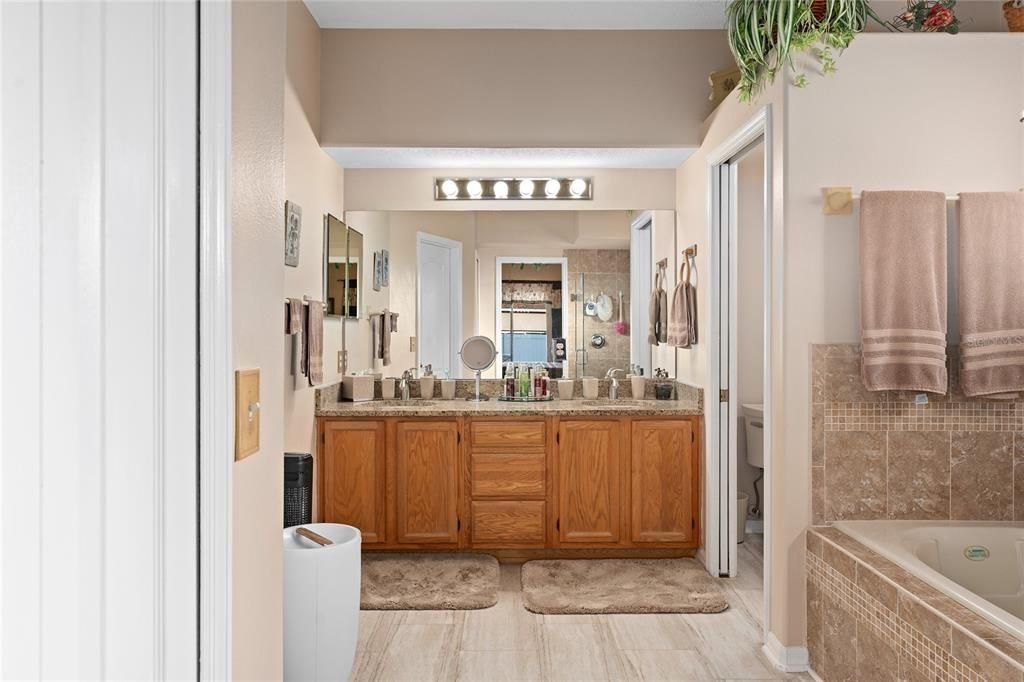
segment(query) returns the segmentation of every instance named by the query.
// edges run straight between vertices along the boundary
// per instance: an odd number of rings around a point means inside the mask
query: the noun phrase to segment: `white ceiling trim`
[[[722,29],[725,24],[725,0],[304,0],[320,28],[381,29],[617,29]]]
[[[676,169],[696,150],[688,147],[642,148],[450,148],[328,147],[324,150],[344,169],[410,168],[415,169],[628,169]]]

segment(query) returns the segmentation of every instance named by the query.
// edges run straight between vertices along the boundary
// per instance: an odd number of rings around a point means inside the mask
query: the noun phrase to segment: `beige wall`
[[[325,30],[323,36],[322,75],[322,140],[325,146],[494,147],[582,147],[685,146],[698,144],[701,121],[709,114],[707,74],[733,64],[723,31],[556,31],[456,30]]]
[[[299,266],[295,268],[283,265],[283,259],[276,265],[284,271],[282,306],[284,297],[300,297],[307,295],[316,300],[323,299],[323,218],[327,212],[341,218],[343,209],[343,170],[319,147],[315,129],[319,113],[319,70],[320,30],[302,2],[288,2],[287,7],[286,76],[283,89],[284,177],[285,198],[301,206],[303,219]],[[284,339],[282,365],[285,373],[283,385],[284,451],[311,452],[315,451],[314,388],[303,382],[303,387],[296,390],[288,370],[290,365],[291,339]],[[339,318],[326,318],[324,333],[324,383],[332,383],[338,380],[336,357],[341,345],[341,323]]]
[[[282,451],[283,329],[283,222],[285,193],[283,123],[286,6],[281,2],[235,3],[233,7],[232,43],[232,265],[233,351],[235,367],[261,369],[260,451],[233,465],[233,550],[232,603],[233,675],[239,680],[280,679],[282,674],[282,564],[280,531],[282,516]]]
[[[573,211],[612,210],[674,209],[676,198],[675,171],[642,169],[519,169],[512,171],[504,169],[351,169],[346,171],[346,203],[349,210],[440,211]],[[581,202],[511,201],[506,203],[491,201],[434,201],[433,178],[437,176],[475,176],[479,177],[510,176],[588,176],[594,178],[594,200]],[[496,208],[497,203],[508,208]]]
[[[920,35],[901,36],[861,35],[843,55],[835,78],[814,78],[806,89],[789,89],[787,113],[786,228],[785,411],[783,415],[785,471],[776,470],[776,485],[785,481],[786,501],[785,543],[797,553],[799,529],[809,521],[808,472],[810,464],[809,383],[809,344],[859,340],[858,216],[823,216],[821,206],[821,186],[848,185],[855,189],[929,189],[954,194],[960,191],[1015,190],[1024,185],[1024,130],[1018,121],[1024,95],[1024,36],[964,34],[956,37]],[[804,615],[793,603],[787,631],[795,635]],[[914,76],[913,88],[891,77],[893,64]],[[787,561],[791,574],[799,574],[803,558]],[[790,589],[797,591],[796,576]]]

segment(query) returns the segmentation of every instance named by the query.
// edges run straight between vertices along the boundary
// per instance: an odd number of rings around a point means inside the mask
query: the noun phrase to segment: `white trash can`
[[[284,679],[294,681],[334,681],[347,679],[353,665],[357,641],[361,582],[361,537],[358,529],[347,525],[320,523],[287,528],[283,530],[284,578],[283,602],[284,622]],[[299,528],[307,529],[332,542],[322,546],[317,542],[297,534]]]
[[[745,542],[745,531],[748,512],[748,507],[749,497],[746,493],[740,492],[737,497],[737,513],[736,517],[737,529],[737,544]]]

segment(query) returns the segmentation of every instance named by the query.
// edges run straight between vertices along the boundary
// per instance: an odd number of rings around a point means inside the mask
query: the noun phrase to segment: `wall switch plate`
[[[417,337],[410,337],[409,346],[409,351],[412,352],[416,352],[417,348]]]
[[[260,369],[235,370],[235,462],[243,459],[259,450],[260,442]]]
[[[339,350],[337,353],[337,372],[340,374],[345,374],[347,370],[348,355],[347,350]]]

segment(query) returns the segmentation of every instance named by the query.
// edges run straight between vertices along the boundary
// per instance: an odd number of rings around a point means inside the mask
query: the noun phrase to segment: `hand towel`
[[[648,343],[655,346],[667,342],[668,308],[667,293],[663,286],[663,277],[659,271],[655,276],[655,282],[649,306],[649,326]]]
[[[293,389],[303,388],[305,376],[302,367],[303,353],[303,347],[304,305],[302,300],[297,298],[288,298],[288,318],[286,324],[286,332],[289,336],[291,344],[291,364],[290,371],[293,378]]]
[[[312,300],[308,301],[307,323],[307,339],[306,346],[308,350],[308,378],[310,386],[316,386],[323,383],[323,332],[324,310],[322,302]]]
[[[696,341],[696,293],[690,281],[691,269],[689,258],[685,257],[680,273],[679,281],[674,291],[671,310],[668,323],[668,343],[681,348],[690,348]]]
[[[377,360],[381,358],[381,336],[383,328],[382,314],[376,313],[368,316],[371,334],[371,344],[370,349],[372,359]]]
[[[392,327],[397,322],[393,321],[392,313],[386,309],[382,313],[381,347],[381,353],[380,357],[384,366],[389,366],[391,362],[390,347]]]
[[[960,325],[961,388],[966,396],[987,396],[997,398],[1013,398],[1024,389],[1024,261],[1024,192],[992,192],[988,193],[961,193],[959,209],[959,257],[958,302]]]
[[[862,192],[860,224],[862,379],[867,390],[907,390],[944,394],[947,389],[946,351],[947,309],[946,195],[936,192],[906,191]]]

